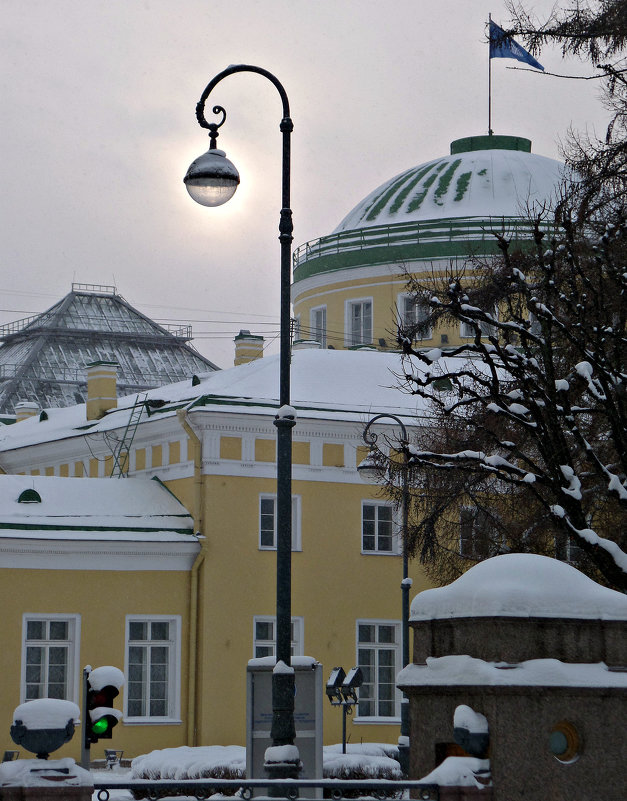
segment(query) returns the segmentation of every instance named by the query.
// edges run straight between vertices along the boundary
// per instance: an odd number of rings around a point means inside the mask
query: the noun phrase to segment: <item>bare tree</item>
[[[623,552],[627,519],[627,404],[625,364],[627,221],[616,213],[599,233],[591,222],[575,224],[564,201],[552,236],[546,233],[545,219],[535,220],[533,250],[514,250],[504,234],[495,233],[503,256],[481,266],[471,264],[467,274],[451,273],[426,294],[432,313],[427,325],[462,324],[471,339],[450,351],[414,349],[417,331],[399,330],[399,343],[406,357],[403,388],[428,400],[433,418],[411,449],[412,482],[421,501],[420,521],[411,532],[407,545],[443,579],[462,569],[464,559],[477,559],[510,549],[560,553],[568,540],[579,547],[609,585],[627,590],[627,555]],[[467,501],[482,521],[476,534],[480,540],[464,551],[463,506]],[[425,300],[425,285],[413,282],[409,289]],[[423,370],[412,369],[416,361],[423,364]]]
[[[438,582],[454,579],[469,563],[508,550],[544,553],[576,561],[581,568],[619,590],[627,591],[627,401],[625,355],[627,272],[627,82],[622,54],[627,42],[627,0],[600,0],[555,10],[546,22],[537,22],[516,1],[509,4],[514,22],[507,32],[522,37],[533,52],[549,42],[561,43],[563,52],[590,60],[606,82],[605,100],[613,115],[604,141],[571,133],[564,155],[575,176],[554,208],[537,211],[530,218],[530,239],[523,248],[503,231],[493,231],[501,255],[483,262],[468,260],[460,267],[452,264],[445,277],[433,276],[429,286],[409,278],[409,291],[431,308],[429,317],[409,329],[398,328],[398,342],[405,356],[403,374],[399,378],[404,390],[426,398],[432,417],[409,447],[414,522],[405,544]],[[464,326],[467,342],[444,353],[436,348],[426,352],[415,345],[422,333],[452,323]],[[387,483],[388,494],[399,494],[392,464]]]

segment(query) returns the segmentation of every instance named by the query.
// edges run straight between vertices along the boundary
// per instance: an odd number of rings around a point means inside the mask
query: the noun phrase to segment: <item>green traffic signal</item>
[[[103,717],[93,723],[91,727],[92,732],[96,735],[101,736],[105,734],[109,728],[109,722],[107,718]]]

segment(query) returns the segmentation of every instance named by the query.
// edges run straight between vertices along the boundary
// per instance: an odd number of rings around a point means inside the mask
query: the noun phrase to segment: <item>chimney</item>
[[[295,340],[292,346],[292,350],[317,349],[323,348],[320,342],[316,340],[312,340],[298,339],[300,340]]]
[[[239,334],[235,336],[235,354],[234,365],[236,366],[250,362],[263,357],[263,351],[264,337],[251,334],[249,330],[240,330]]]
[[[40,408],[38,403],[34,402],[23,401],[16,404],[15,410],[16,416],[16,422],[20,422],[27,419],[35,416],[40,413]]]
[[[88,420],[94,420],[102,418],[108,409],[117,408],[117,390],[116,385],[118,363],[111,361],[96,361],[86,365],[87,375],[87,398],[86,411]]]

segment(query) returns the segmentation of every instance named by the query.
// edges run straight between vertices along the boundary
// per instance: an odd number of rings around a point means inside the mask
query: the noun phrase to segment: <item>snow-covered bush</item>
[[[184,747],[161,749],[135,758],[131,764],[130,779],[163,780],[178,781],[208,779],[245,779],[246,769],[246,752],[243,746],[220,746]],[[233,795],[234,791],[228,788],[221,788],[223,795]],[[145,798],[145,794],[134,792],[135,798]]]
[[[185,781],[205,779],[246,779],[246,748],[239,746],[220,746],[184,747],[161,749],[135,758],[131,763],[130,779]],[[343,754],[341,745],[326,746],[323,751],[323,778],[355,780],[384,779],[395,780],[401,779],[400,765],[396,759],[398,752],[397,746],[377,743],[347,744],[347,753]],[[232,795],[233,791],[224,787],[223,794]],[[147,797],[136,790],[135,798]]]

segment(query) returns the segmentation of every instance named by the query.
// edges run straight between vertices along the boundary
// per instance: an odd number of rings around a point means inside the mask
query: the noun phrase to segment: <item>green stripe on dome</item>
[[[406,213],[410,213],[420,208],[431,186],[437,178],[438,174],[445,166],[446,162],[442,161],[435,168],[435,172],[425,180],[420,191],[415,194],[407,208]]]
[[[451,163],[441,176],[434,194],[434,202],[439,205],[443,205],[442,198],[446,195],[451,181],[455,172],[461,163],[461,159],[457,159]]]
[[[463,172],[458,178],[456,184],[456,193],[454,199],[454,201],[458,202],[462,200],[467,190],[472,176],[472,172]],[[486,172],[484,169],[481,174]]]
[[[389,211],[390,214],[395,214],[401,207],[409,194],[424,176],[428,174],[433,168],[434,164],[430,164],[420,169],[416,169],[414,178],[407,184],[397,196]]]
[[[397,180],[393,182],[391,186],[386,187],[383,192],[374,199],[374,202],[369,213],[367,214],[366,219],[370,221],[375,220],[394,195],[402,186],[408,178],[410,178],[414,170],[412,169],[401,175]]]

